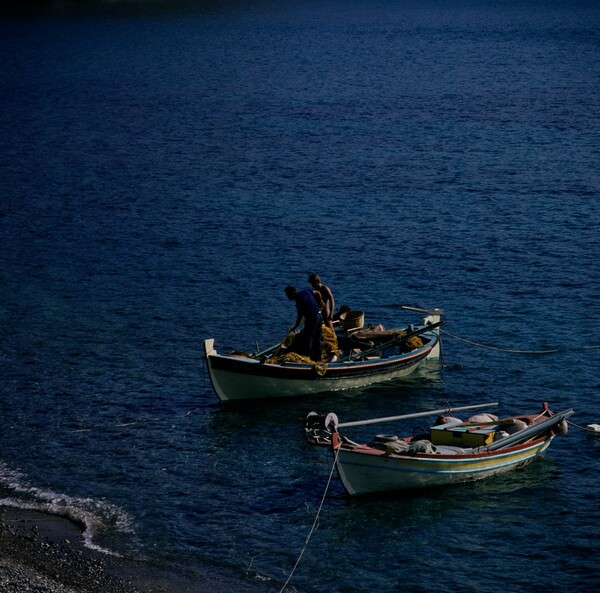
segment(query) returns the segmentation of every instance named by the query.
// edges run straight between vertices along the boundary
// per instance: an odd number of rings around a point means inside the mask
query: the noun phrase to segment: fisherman
[[[320,276],[315,273],[309,275],[308,281],[312,286],[315,299],[320,306],[323,322],[334,332],[333,321],[335,302],[331,289],[321,282]]]
[[[296,331],[304,318],[304,327],[300,335],[298,352],[301,354],[309,357],[316,362],[320,361],[322,356],[321,345],[321,327],[323,323],[321,313],[311,290],[305,289],[298,291],[292,286],[286,286],[285,293],[289,300],[295,301],[297,312],[296,322],[290,331]]]

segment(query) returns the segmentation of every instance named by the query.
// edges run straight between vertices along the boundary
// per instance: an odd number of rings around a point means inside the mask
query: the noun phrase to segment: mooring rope
[[[584,431],[588,433],[595,434],[597,435],[600,434],[599,431],[594,430],[594,429],[583,426],[580,425],[575,423],[570,420],[567,420],[567,423],[571,426],[575,427]]]
[[[529,354],[546,354],[559,352],[559,349],[541,350],[530,350],[510,349],[497,347],[476,342],[449,332],[449,331],[440,329],[440,332],[454,338],[479,347],[493,350],[512,353]]]
[[[443,367],[446,368],[449,366],[446,362],[444,354],[443,342],[440,338],[439,340],[439,344],[440,356],[440,360]]]
[[[302,557],[314,532],[318,527],[318,522],[321,510],[323,506],[331,481],[335,470],[339,449],[339,448],[335,450],[334,459],[327,483],[319,506],[314,520],[312,526],[306,539],[303,547],[290,574],[284,584],[278,593],[283,593],[290,581],[301,560]]]

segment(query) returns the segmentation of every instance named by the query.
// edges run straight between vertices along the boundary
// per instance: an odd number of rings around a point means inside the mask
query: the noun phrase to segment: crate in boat
[[[431,427],[430,440],[435,445],[450,445],[462,447],[476,447],[491,444],[494,440],[498,425],[480,426],[470,426],[446,424]]]

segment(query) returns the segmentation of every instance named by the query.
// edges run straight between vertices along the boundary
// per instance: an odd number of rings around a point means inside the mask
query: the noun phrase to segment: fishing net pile
[[[321,340],[322,345],[321,360],[316,361],[307,356],[297,352],[300,334],[290,332],[275,353],[263,361],[270,364],[280,364],[284,362],[300,364],[312,364],[320,375],[324,374],[327,368],[327,362],[341,358],[342,353],[335,333],[329,326],[323,325]],[[376,348],[379,343],[384,349],[387,343],[392,342],[406,334],[396,330],[385,330],[382,325],[374,328],[370,326],[368,329],[353,333],[351,339],[352,347],[365,348]],[[424,341],[418,336],[411,336],[401,343],[401,350],[407,352],[414,349],[423,347]],[[235,351],[229,354],[257,359],[257,356],[243,352]]]
[[[289,341],[292,343],[285,343],[289,350],[283,353],[280,353],[268,358],[265,362],[272,364],[279,364],[283,362],[287,362],[301,364],[314,364],[316,369],[319,374],[324,374],[327,367],[326,361],[330,360],[334,355],[339,357],[341,353],[339,349],[337,338],[334,332],[328,326],[322,325],[322,350],[321,361],[313,361],[310,357],[300,354],[294,350],[294,341]]]
[[[412,336],[406,340],[406,344],[413,349],[419,348],[423,347],[424,344],[422,339],[418,336]]]

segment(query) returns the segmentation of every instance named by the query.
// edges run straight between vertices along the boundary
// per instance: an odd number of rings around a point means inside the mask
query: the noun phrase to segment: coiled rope
[[[314,532],[318,527],[319,516],[325,500],[335,469],[339,451],[339,449],[336,449],[332,466],[324,492],[314,520],[303,547],[299,555],[293,568],[283,586],[278,593],[283,593],[290,581],[294,573],[300,562],[303,555]]]

